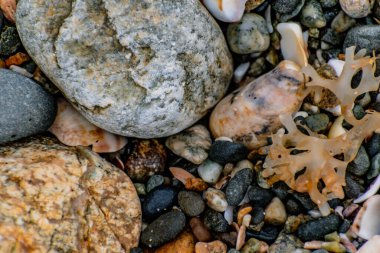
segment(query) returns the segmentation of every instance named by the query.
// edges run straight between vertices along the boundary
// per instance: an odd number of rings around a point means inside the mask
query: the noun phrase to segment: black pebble
[[[265,210],[261,207],[254,207],[251,213],[252,220],[251,221],[252,223],[256,225],[260,223],[264,220],[265,216]]]
[[[305,223],[300,226],[298,230],[298,237],[303,241],[320,240],[324,240],[324,236],[335,231],[337,231],[340,225],[340,221],[339,216],[333,214],[329,216],[321,218],[317,220],[312,220]]]
[[[380,153],[380,134],[374,133],[372,136],[372,137],[366,146],[368,155],[372,158],[374,156],[378,153]]]
[[[228,222],[225,220],[223,215],[222,214],[210,209],[209,209],[205,211],[204,218],[204,223],[206,227],[212,231],[217,232],[227,232],[229,227]]]
[[[361,146],[354,160],[348,164],[347,169],[347,171],[357,176],[362,176],[366,174],[370,166],[370,161],[366,151],[364,147],[362,146]]]
[[[258,231],[255,231],[247,230],[246,235],[248,238],[252,238],[253,237],[259,240],[261,240],[271,244],[275,241],[280,231],[280,228],[275,226],[264,226],[262,230],[257,232]]]
[[[348,175],[346,175],[346,186],[343,187],[345,194],[345,198],[350,199],[355,199],[360,195],[362,191],[362,187],[353,179]]]
[[[294,198],[300,202],[302,207],[309,211],[310,210],[314,209],[316,206],[316,205],[311,199],[308,194],[306,194],[294,192],[292,195]]]
[[[148,220],[151,220],[157,217],[161,214],[166,212],[170,210],[172,206],[176,203],[177,199],[177,193],[174,187],[158,186],[148,193],[142,205],[142,209],[144,217]]]
[[[338,232],[341,233],[346,233],[349,229],[351,225],[351,222],[349,220],[345,219],[344,219],[340,227],[339,228]]]
[[[253,170],[249,168],[245,168],[237,172],[234,177],[230,180],[227,186],[225,191],[226,195],[226,199],[229,205],[231,206],[235,206],[239,204],[243,199],[247,191],[247,190],[253,179],[254,173],[253,175]]]
[[[276,183],[275,183],[272,189],[272,192],[279,198],[284,202],[285,202],[288,195],[288,191],[291,189],[283,182],[281,181]]]
[[[184,228],[186,224],[186,216],[181,212],[176,210],[162,215],[151,223],[147,227],[141,234],[141,242],[145,245],[149,247],[157,247],[175,238]]]
[[[270,203],[274,196],[274,195],[271,190],[261,188],[261,187],[256,186],[252,186],[248,192],[248,196],[250,201],[252,202],[253,206],[264,207],[265,207]]]
[[[232,163],[234,163],[247,158],[248,152],[249,152],[245,145],[238,143],[227,141],[217,141],[212,144],[212,145],[209,152],[209,159],[221,164]]]
[[[285,205],[287,213],[294,215],[296,215],[300,214],[304,210],[300,204],[299,203],[299,202],[292,198],[290,198],[286,201]]]

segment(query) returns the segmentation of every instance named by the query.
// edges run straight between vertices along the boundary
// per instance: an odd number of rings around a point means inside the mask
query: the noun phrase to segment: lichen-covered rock
[[[1,194],[0,211],[0,252],[119,252],[127,252],[138,245],[141,223],[141,210],[139,200],[132,182],[124,173],[89,150],[81,148],[63,146],[53,139],[40,137],[30,139],[7,146],[0,146],[0,190]]]
[[[90,122],[111,132],[122,135],[149,138],[167,136],[178,132],[188,127],[201,118],[224,95],[232,75],[232,60],[223,35],[217,24],[198,0],[161,1],[93,0],[54,0],[50,1],[30,0],[22,0],[18,2],[17,17],[17,26],[22,41],[26,49],[45,74],[49,77],[73,104]]]

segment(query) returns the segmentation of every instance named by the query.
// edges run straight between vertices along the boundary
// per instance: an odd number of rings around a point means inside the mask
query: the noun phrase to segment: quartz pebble
[[[171,136],[167,138],[165,143],[168,148],[174,153],[190,161],[195,164],[200,164],[207,159],[208,155],[208,151],[210,148],[212,143],[209,131],[202,125],[196,125],[183,131],[178,134]]]
[[[272,225],[281,225],[285,223],[287,218],[287,215],[285,207],[281,200],[275,196],[266,208],[265,211],[265,222]]]
[[[228,204],[224,192],[215,189],[210,187],[204,193],[204,199],[205,199],[208,206],[212,209],[219,212],[224,212],[227,208]]]
[[[223,167],[219,164],[210,160],[205,160],[198,168],[198,173],[199,175],[205,182],[213,184],[217,183],[220,176],[223,170]]]
[[[264,18],[257,14],[251,13],[246,13],[243,17],[240,22],[231,24],[228,26],[227,33],[227,40],[232,51],[238,54],[248,54],[256,52],[260,52],[264,51],[269,48],[270,43],[270,39],[268,30]]]

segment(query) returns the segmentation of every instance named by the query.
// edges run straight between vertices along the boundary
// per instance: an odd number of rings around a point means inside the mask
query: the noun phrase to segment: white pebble
[[[231,23],[239,21],[242,17],[245,9],[245,4],[248,0],[203,0],[203,2],[206,7],[215,18],[219,20],[224,22]]]
[[[223,170],[223,166],[210,160],[207,160],[201,164],[198,168],[198,173],[201,178],[206,182],[212,184],[213,184],[217,183],[220,176]]]
[[[250,64],[248,61],[247,63],[243,63],[238,66],[234,72],[234,82],[237,83],[241,82],[248,70],[250,66]]]

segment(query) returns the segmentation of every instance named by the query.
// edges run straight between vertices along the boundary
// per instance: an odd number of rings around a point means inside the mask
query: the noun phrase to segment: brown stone
[[[195,242],[194,237],[191,233],[187,232],[183,232],[174,240],[162,246],[154,251],[154,253],[194,253],[195,251]]]
[[[201,242],[207,242],[211,240],[212,239],[212,235],[211,234],[200,218],[195,217],[191,219],[189,223],[191,227],[193,233],[197,240]]]
[[[226,253],[227,251],[227,247],[223,242],[216,240],[218,241],[208,242],[210,243],[198,242],[195,246],[195,253]]]

